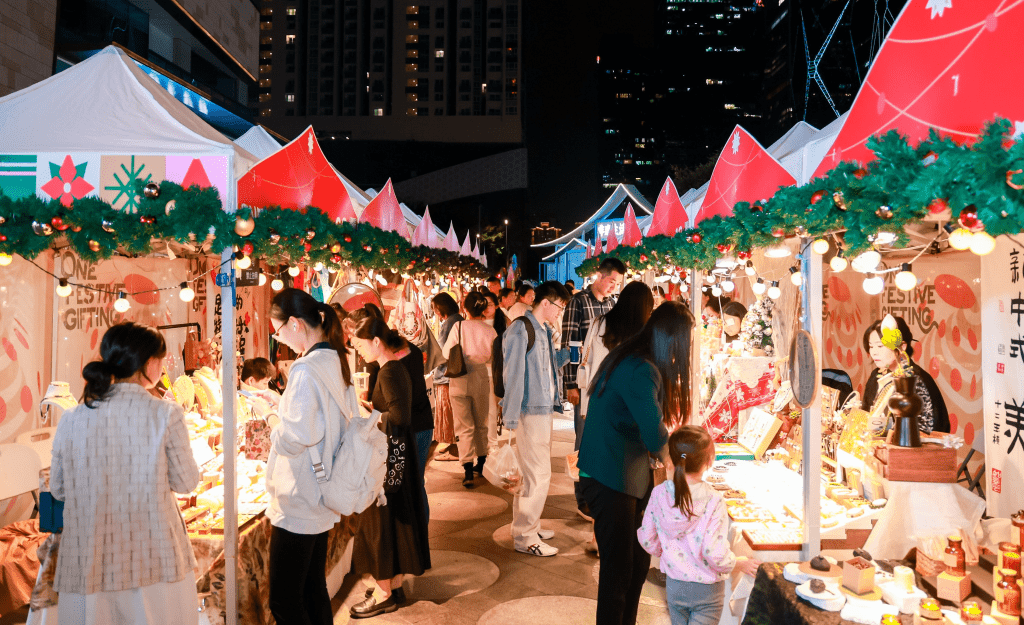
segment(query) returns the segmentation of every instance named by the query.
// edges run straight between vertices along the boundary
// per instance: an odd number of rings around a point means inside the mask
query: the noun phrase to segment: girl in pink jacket
[[[660,570],[667,575],[667,598],[672,625],[710,625],[719,623],[724,604],[724,579],[735,569],[750,575],[755,575],[760,561],[734,556],[728,540],[728,519],[724,499],[702,480],[702,474],[712,466],[715,456],[713,439],[704,428],[684,424],[670,436],[668,446],[673,467],[670,474],[672,478],[654,488],[641,525],[637,533],[640,544],[649,553],[660,558]]]

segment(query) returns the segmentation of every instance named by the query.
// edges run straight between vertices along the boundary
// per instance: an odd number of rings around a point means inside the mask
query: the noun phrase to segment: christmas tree
[[[765,356],[774,356],[774,348],[772,324],[772,313],[775,301],[769,297],[762,297],[748,310],[741,323],[739,339],[744,346],[744,352],[751,352],[757,354],[757,350],[763,351]]]

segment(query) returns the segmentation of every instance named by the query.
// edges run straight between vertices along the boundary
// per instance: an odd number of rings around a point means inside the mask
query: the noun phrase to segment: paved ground
[[[376,625],[405,624],[432,625],[524,625],[594,623],[599,559],[582,548],[590,536],[590,525],[577,516],[572,481],[566,473],[565,456],[573,450],[572,419],[556,419],[552,448],[553,479],[542,524],[557,533],[548,543],[560,549],[557,556],[544,558],[514,552],[509,527],[511,520],[511,496],[478,478],[479,487],[470,491],[461,487],[462,467],[456,462],[433,462],[428,468],[426,478],[431,509],[430,542],[433,568],[421,577],[408,580],[403,584],[410,603],[395,612],[364,621]],[[638,624],[669,624],[664,601],[664,583],[653,570],[644,589]],[[336,625],[350,622],[348,606],[363,599],[365,587],[355,575],[349,575],[333,602]]]

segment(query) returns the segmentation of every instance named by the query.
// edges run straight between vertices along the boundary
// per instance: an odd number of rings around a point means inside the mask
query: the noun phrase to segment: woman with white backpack
[[[288,385],[280,401],[279,414],[281,422],[271,433],[271,444],[266,473],[266,486],[270,501],[266,514],[271,524],[269,563],[270,610],[279,625],[302,624],[331,625],[333,618],[326,580],[327,535],[341,516],[324,505],[320,486],[312,469],[315,457],[331,456],[345,436],[349,420],[358,415],[358,401],[352,382],[340,320],[332,308],[298,289],[285,289],[273,297],[270,315],[275,339],[302,355],[291,365]]]

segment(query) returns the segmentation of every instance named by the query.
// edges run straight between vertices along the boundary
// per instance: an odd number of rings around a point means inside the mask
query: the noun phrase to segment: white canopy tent
[[[234,212],[237,179],[259,159],[210,126],[165,90],[118,47],[109,46],[90,58],[34,85],[0,99],[0,154],[41,154],[54,153],[86,155],[187,156],[217,156],[226,159],[227,183],[222,203],[226,211]],[[235,416],[235,349],[233,331],[223,334],[223,430],[232,434],[223,437],[225,458],[236,457]],[[236,605],[237,521],[225,523],[226,605]],[[236,463],[229,461],[224,464],[225,492],[234,492]],[[226,249],[222,255],[220,273],[233,278],[232,250]],[[222,327],[234,328],[234,306],[223,306]],[[236,501],[234,497],[225,497],[225,519],[236,519]],[[227,625],[235,625],[237,610],[227,610]],[[222,298],[229,299],[234,292],[230,285],[221,288]]]
[[[249,152],[261,160],[281,149],[281,144],[262,126],[257,124],[251,128],[235,140],[235,144]]]

